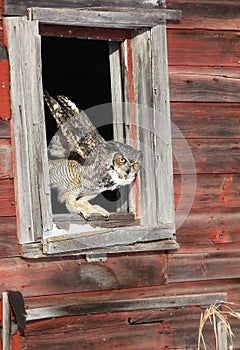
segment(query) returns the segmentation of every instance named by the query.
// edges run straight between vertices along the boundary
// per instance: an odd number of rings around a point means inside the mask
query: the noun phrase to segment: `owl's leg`
[[[93,205],[89,203],[89,200],[95,197],[96,196],[88,196],[84,197],[81,197],[77,199],[75,198],[67,198],[65,203],[68,210],[72,213],[77,213],[81,215],[82,215],[85,220],[91,220],[91,215],[94,214],[98,214],[102,216],[107,220],[109,219],[109,212],[107,211],[103,208],[97,205]]]

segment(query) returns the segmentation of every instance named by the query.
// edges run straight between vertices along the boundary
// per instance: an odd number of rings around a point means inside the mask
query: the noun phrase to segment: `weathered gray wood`
[[[152,55],[152,67],[153,93],[154,126],[155,148],[155,176],[157,180],[157,184],[156,188],[157,194],[157,217],[159,223],[174,223],[174,204],[173,181],[172,151],[171,134],[170,105],[169,91],[168,74],[168,60],[167,49],[166,24],[160,26],[156,26],[151,29]]]
[[[43,239],[43,253],[48,254],[58,254],[64,252],[77,252],[86,251],[91,249],[106,248],[114,246],[129,245],[133,244],[160,240],[173,239],[172,229],[168,227],[142,227],[134,226],[112,229],[103,229],[91,227],[89,224],[83,225],[71,224],[68,231],[63,230],[55,231],[53,232],[54,236],[45,236]]]
[[[11,333],[11,311],[8,299],[8,292],[3,292],[2,295],[2,350],[7,350],[11,349],[12,344]]]
[[[46,143],[44,133],[44,121],[41,76],[40,36],[38,34],[38,23],[34,21],[29,21],[24,18],[6,18],[9,48],[10,71],[11,87],[11,103],[13,126],[13,141],[15,153],[17,201],[17,213],[19,233],[19,241],[22,243],[33,241],[42,235],[42,226],[46,229],[51,227],[50,209],[50,196],[49,187],[46,182],[47,174]]]
[[[179,248],[179,246],[174,237],[171,239],[161,240],[157,241],[140,243],[135,243],[131,245],[124,245],[107,247],[95,249],[89,249],[78,251],[71,252],[67,251],[68,252],[63,252],[54,255],[58,257],[76,256],[95,254],[101,255],[102,254],[127,253],[153,251],[158,251],[175,250]],[[19,246],[19,252],[22,257],[27,258],[33,259],[42,258],[49,258],[48,254],[43,253],[42,246],[42,242],[35,242],[37,243],[23,244]]]
[[[61,8],[54,8],[32,7],[28,9],[30,19],[37,20],[42,23],[51,23],[65,25],[73,25],[110,28],[123,28],[132,29],[146,27],[151,27],[158,24],[161,24],[163,20],[179,20],[181,16],[181,11],[176,10],[156,9],[147,10],[149,9],[121,8],[104,8],[100,7],[87,9],[83,8],[76,9],[68,8],[63,9]]]
[[[157,224],[157,199],[156,195],[157,191],[156,186],[155,170],[154,139],[154,112],[152,103],[153,99],[152,70],[152,53],[151,30],[142,30],[133,35],[132,44],[133,74],[133,78],[135,103],[135,122],[137,126],[137,132],[139,139],[139,146],[143,153],[143,164],[139,175],[140,179],[140,191],[141,195],[140,199],[141,215],[141,225],[153,225]]]
[[[135,299],[130,300],[128,299],[113,301],[106,301],[99,303],[77,304],[58,307],[53,306],[40,308],[30,309],[27,310],[27,317],[26,322],[31,321],[56,317],[71,316],[91,314],[100,313],[127,312],[141,310],[166,309],[171,308],[177,308],[193,306],[207,307],[218,300],[226,300],[226,293],[209,293],[207,294],[203,294],[181,295],[165,297],[164,296],[158,297]]]
[[[129,0],[87,0],[89,1],[83,0],[77,0],[73,2],[72,0],[57,0],[59,1],[51,0],[41,0],[41,2],[38,0],[5,0],[4,7],[5,13],[8,15],[26,15],[26,9],[30,7],[40,7],[38,6],[52,8],[56,7],[67,8],[78,8],[98,6],[99,7],[115,6],[120,8],[123,7],[128,7],[130,3],[132,8],[148,8],[146,9],[155,8],[159,8],[160,4],[159,0],[132,0],[129,4]]]
[[[15,150],[15,162],[16,182],[15,187],[17,191],[17,198],[18,208],[17,213],[19,233],[19,238],[21,242],[26,242],[34,240],[34,224],[40,224],[40,218],[38,210],[35,217],[35,221],[33,224],[32,215],[33,206],[32,199],[32,185],[36,185],[36,183],[31,184],[30,157],[28,150],[29,144],[28,138],[27,121],[25,106],[26,103],[24,94],[30,91],[24,85],[26,78],[24,80],[25,72],[25,59],[28,58],[29,52],[23,42],[27,37],[29,41],[29,46],[31,46],[31,35],[35,28],[35,23],[27,21],[24,19],[6,18],[7,29],[8,33],[10,68],[11,90],[11,105],[13,125],[13,146]]]
[[[228,340],[225,326],[221,320],[220,320],[218,316],[215,316],[216,328],[217,332],[216,343],[216,349],[219,350],[227,350],[229,349],[228,344]],[[220,298],[219,300],[221,300]]]
[[[110,68],[111,86],[112,106],[113,126],[113,130],[114,140],[116,140],[125,143],[124,136],[124,131],[123,124],[124,126],[123,109],[122,82],[122,73],[120,55],[120,43],[115,41],[109,41],[109,54]],[[124,201],[124,198],[127,198],[126,192],[128,192],[127,188],[122,187],[119,189],[121,196],[117,210],[118,211],[127,211],[128,206],[127,201]]]
[[[133,213],[125,212],[119,212],[115,213],[111,213],[108,221],[104,220],[104,218],[98,215],[92,215],[91,220],[89,223],[92,227],[109,228],[119,227],[126,226],[135,225],[135,226],[140,224],[139,220],[136,220],[134,215]],[[82,225],[86,225],[86,221],[81,217],[77,214],[73,214],[67,213],[65,214],[55,214],[53,215],[53,219],[57,226],[58,227],[62,229],[68,229],[70,224],[73,223]]]
[[[141,212],[142,223],[147,224],[155,222],[166,223],[174,223],[174,217],[173,187],[172,164],[172,151],[171,140],[170,117],[167,56],[166,27],[164,23],[164,25],[153,27],[150,32],[144,31],[133,38],[133,46],[134,86],[138,111],[136,114],[137,118],[137,123],[140,127],[139,132],[141,147],[143,151],[144,165],[144,171],[140,172],[141,198],[141,208],[145,209],[144,217]],[[141,105],[152,107],[148,109]],[[151,198],[148,197],[151,192]]]

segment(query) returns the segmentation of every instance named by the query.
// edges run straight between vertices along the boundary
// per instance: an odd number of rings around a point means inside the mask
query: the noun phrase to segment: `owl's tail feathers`
[[[58,101],[62,104],[66,112],[69,116],[70,117],[80,114],[80,110],[79,109],[74,102],[73,102],[66,97],[67,96],[62,95],[58,95],[57,97]]]
[[[68,117],[65,112],[57,101],[50,96],[47,90],[44,90],[44,99],[57,123],[58,127],[60,127],[68,118]]]

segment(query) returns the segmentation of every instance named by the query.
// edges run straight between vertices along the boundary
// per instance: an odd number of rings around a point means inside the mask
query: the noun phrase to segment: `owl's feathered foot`
[[[109,220],[109,212],[105,210],[105,209],[98,205],[94,205],[90,204],[88,200],[92,199],[92,195],[91,197],[82,197],[78,199],[70,199],[66,200],[66,206],[70,213],[76,213],[82,216],[86,221],[90,221],[93,214],[97,214],[103,216],[105,220]]]

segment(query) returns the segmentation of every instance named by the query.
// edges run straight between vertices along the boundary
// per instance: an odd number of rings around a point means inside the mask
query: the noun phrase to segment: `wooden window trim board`
[[[52,254],[60,255],[152,250],[176,249],[178,246],[175,239],[172,173],[172,157],[170,123],[168,81],[165,14],[162,18],[159,26],[159,11],[156,23],[150,28],[139,28],[133,31],[133,36],[122,41],[120,50],[116,51],[113,44],[110,48],[110,65],[115,69],[111,69],[112,91],[116,95],[113,101],[113,114],[119,118],[125,118],[125,124],[130,125],[126,132],[127,141],[131,144],[133,136],[143,144],[149,143],[156,151],[151,160],[147,151],[143,150],[144,155],[148,162],[150,178],[142,173],[139,177],[139,194],[137,188],[132,192],[135,198],[139,196],[140,212],[150,198],[154,197],[149,212],[144,216],[140,215],[141,224],[137,226],[133,226],[109,228],[91,233],[77,233],[59,236],[42,238],[43,233],[52,229],[52,219],[47,161],[47,148],[45,138],[44,114],[42,88],[39,23],[49,23],[47,14],[55,18],[54,24],[59,25],[66,24],[60,15],[59,9],[31,9],[30,19],[25,17],[5,17],[8,36],[11,78],[11,102],[13,125],[13,141],[15,152],[15,168],[18,228],[20,251],[23,256],[30,257],[48,256]],[[142,129],[138,127],[142,122],[139,110],[135,108],[138,104],[153,107],[153,117],[145,118],[146,125]],[[83,25],[81,21],[77,23],[74,15],[72,22],[69,13],[79,14],[79,9],[75,10],[68,9],[68,25]],[[129,104],[129,114],[124,111],[119,111],[119,104],[115,103],[118,98]],[[114,127],[114,134],[117,139],[122,137],[123,129]],[[163,170],[168,175],[165,181],[156,181]],[[95,22],[91,18],[89,23],[84,13],[85,18],[84,26],[95,26]],[[121,20],[118,29],[128,29],[131,20],[127,20],[127,26],[123,26]],[[106,15],[106,28],[113,28],[112,23]],[[123,96],[119,95],[121,79],[123,79]],[[170,193],[165,192],[166,180],[170,188]],[[158,138],[151,134],[155,130],[160,133]],[[87,9],[95,16],[99,11]],[[115,10],[115,14],[122,14],[126,12]],[[120,64],[124,65],[124,73],[121,72]],[[139,70],[141,60],[144,63]],[[131,15],[135,12],[130,10]],[[57,12],[61,19],[56,16]],[[156,197],[151,194],[156,193]],[[136,15],[140,13],[135,11]]]

